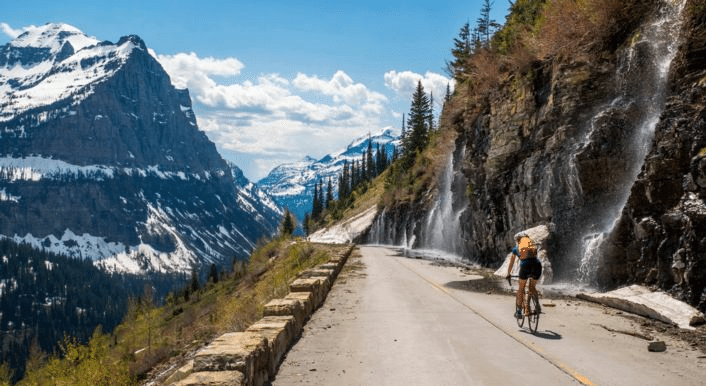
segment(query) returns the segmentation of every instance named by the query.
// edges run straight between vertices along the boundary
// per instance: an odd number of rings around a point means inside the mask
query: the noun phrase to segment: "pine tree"
[[[454,60],[446,63],[446,72],[458,80],[461,74],[465,73],[468,60],[473,53],[473,48],[471,38],[471,32],[469,23],[467,21],[461,28],[458,37],[454,39],[454,48],[452,49],[452,53]]]
[[[210,267],[209,274],[208,278],[210,279],[208,280],[215,284],[218,283],[218,270],[215,264],[216,263],[212,263]]]
[[[319,209],[320,205],[320,194],[318,188],[318,184],[315,183],[314,188],[315,188],[313,197],[312,206],[311,218],[314,220],[318,219],[320,213]]]
[[[490,46],[490,41],[491,37],[494,33],[500,26],[496,21],[491,19],[490,15],[494,1],[487,0],[483,0],[483,4],[480,12],[481,16],[477,20],[477,26],[478,40],[481,46],[487,48]]]
[[[319,195],[320,199],[319,202],[318,211],[319,217],[323,213],[324,207],[325,209],[327,205],[326,198],[324,195],[323,185],[323,181],[319,178],[318,187]]]
[[[430,92],[429,101],[429,115],[428,120],[429,118],[428,125],[428,132],[430,133],[434,130],[433,113],[433,107],[434,101],[433,96],[433,92]]]
[[[192,293],[196,293],[200,288],[200,284],[198,274],[196,268],[192,268],[191,279],[191,291]]]
[[[361,157],[361,166],[359,172],[359,184],[365,181],[367,177],[367,171],[368,165],[366,165],[366,154],[365,151]]]
[[[344,162],[343,169],[340,182],[339,183],[339,200],[342,201],[346,200],[349,196],[350,192],[350,184],[349,186],[350,179],[350,175],[348,162],[346,159]]]
[[[285,212],[281,227],[281,234],[284,236],[291,236],[293,232],[295,227],[295,223],[294,222],[293,217],[289,209],[286,209]]]
[[[303,224],[303,228],[306,236],[309,236],[311,229],[311,223],[310,225],[311,218],[309,213],[307,212],[305,215]]]
[[[409,163],[416,155],[417,151],[421,151],[428,145],[428,124],[431,113],[431,109],[429,104],[429,100],[424,90],[420,80],[412,97],[412,103],[407,124],[410,131],[409,135],[405,138],[404,145],[404,151],[405,163]]]
[[[369,136],[368,145],[366,153],[366,160],[367,168],[366,180],[370,180],[374,177],[375,171],[375,164],[373,159],[372,142],[370,135]]]
[[[333,192],[332,181],[330,177],[329,178],[327,187],[326,200],[326,208],[329,209],[333,203]]]

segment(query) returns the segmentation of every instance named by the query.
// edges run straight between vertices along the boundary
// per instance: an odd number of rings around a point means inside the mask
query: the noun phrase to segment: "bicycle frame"
[[[518,327],[522,328],[526,319],[528,322],[528,326],[532,334],[536,333],[538,325],[539,315],[540,315],[538,294],[534,295],[530,293],[530,280],[534,280],[536,286],[536,280],[529,277],[528,281],[524,287],[523,302],[523,317],[516,319]],[[513,288],[509,277],[508,279],[511,289]]]

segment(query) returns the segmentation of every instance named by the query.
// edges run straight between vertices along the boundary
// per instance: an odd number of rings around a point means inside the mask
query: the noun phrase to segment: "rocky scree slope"
[[[137,35],[123,37],[116,44],[99,41],[66,24],[48,24],[30,29],[0,49],[0,211],[0,234],[47,250],[94,260],[107,269],[130,272],[159,271],[185,271],[206,262],[229,264],[234,257],[245,259],[257,239],[275,231],[282,210],[263,201],[242,205],[243,197],[253,196],[243,183],[237,184],[230,166],[219,156],[214,145],[198,128],[188,91],[176,89],[157,60],[148,53],[145,43]]]

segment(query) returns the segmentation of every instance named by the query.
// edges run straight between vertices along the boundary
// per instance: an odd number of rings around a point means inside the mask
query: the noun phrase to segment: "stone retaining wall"
[[[174,373],[165,381],[164,385],[175,386],[194,386],[198,385],[221,386],[260,386],[273,379],[280,363],[287,351],[300,336],[304,325],[313,312],[323,303],[334,281],[355,247],[351,246],[348,250],[332,258],[328,262],[301,272],[296,280],[290,284],[290,293],[282,299],[274,299],[264,306],[263,318],[242,332],[233,332],[224,334],[196,353],[194,359]]]

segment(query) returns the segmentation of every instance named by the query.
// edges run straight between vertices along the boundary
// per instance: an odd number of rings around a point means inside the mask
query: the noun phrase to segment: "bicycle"
[[[529,281],[535,279],[529,278],[527,284],[525,285],[524,302],[523,300],[524,309],[522,313],[522,318],[516,318],[517,323],[520,328],[524,327],[525,320],[527,320],[529,329],[532,334],[536,333],[541,312],[539,305],[538,295],[529,293]],[[512,290],[511,279],[508,276],[508,281]],[[519,276],[511,276],[516,278]]]

